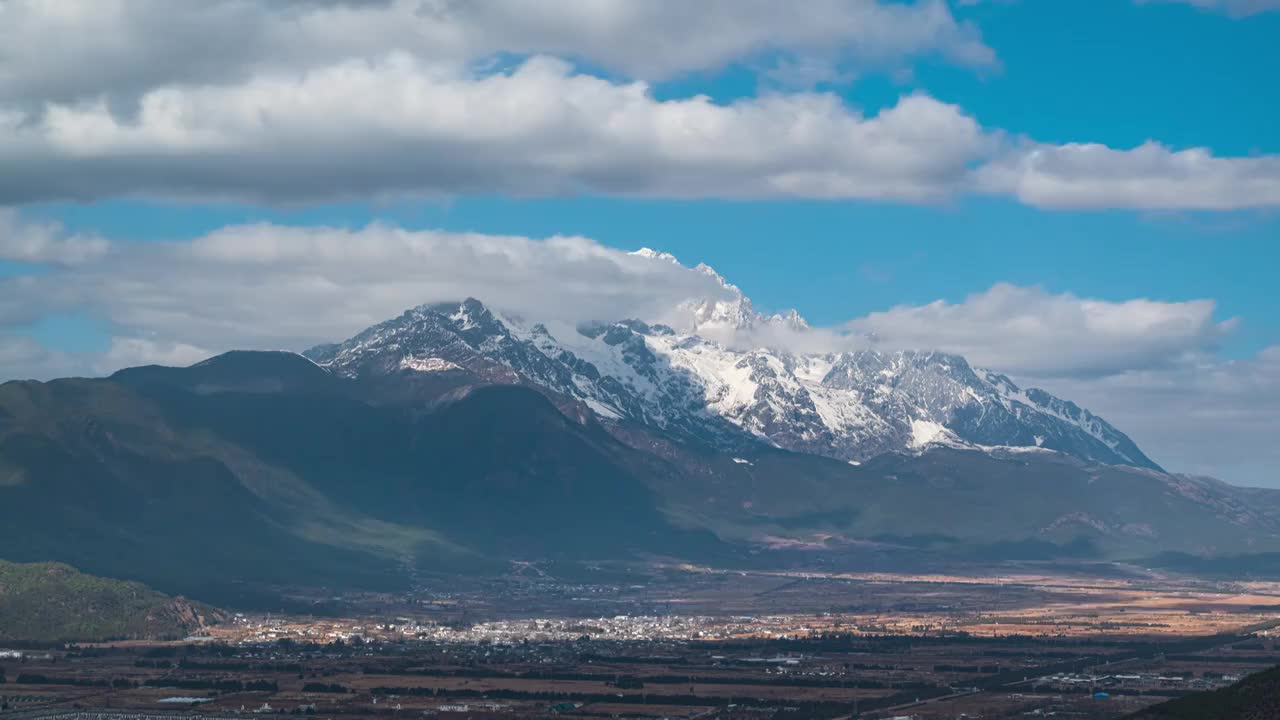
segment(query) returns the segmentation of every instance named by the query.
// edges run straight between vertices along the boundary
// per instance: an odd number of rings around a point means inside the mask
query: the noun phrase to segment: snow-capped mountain
[[[632,421],[667,434],[730,448],[761,441],[787,449],[858,462],[886,452],[916,451],[935,444],[975,448],[1021,448],[1059,451],[1088,461],[1159,469],[1126,435],[1090,412],[1035,388],[1022,389],[1003,374],[972,368],[963,357],[934,352],[883,352],[868,350],[822,353],[798,353],[766,348],[743,349],[703,337],[719,330],[770,327],[806,333],[808,326],[797,314],[767,317],[755,312],[748,299],[732,288],[731,300],[686,302],[674,313],[684,327],[630,320],[577,326],[505,317],[476,300],[415,307],[340,344],[319,346],[304,354],[342,377],[361,377],[408,373],[467,372],[486,382],[529,384],[583,404],[608,424]]]

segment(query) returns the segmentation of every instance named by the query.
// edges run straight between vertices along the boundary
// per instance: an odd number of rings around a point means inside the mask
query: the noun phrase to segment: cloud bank
[[[936,202],[971,194],[1003,195],[1040,208],[1232,209],[1280,207],[1280,157],[1218,157],[1203,148],[1173,149],[1152,141],[1129,149],[1087,143],[1047,144],[981,125],[962,108],[917,92],[870,116],[831,93],[782,90],[726,103],[699,96],[664,97],[652,82],[744,62],[766,77],[820,80],[827,69],[839,77],[871,69],[902,69],[906,60],[932,54],[974,68],[997,68],[997,60],[974,28],[956,20],[942,0],[906,4],[865,0],[818,0],[796,14],[773,2],[607,0],[545,4],[525,0],[333,2],[219,0],[197,4],[141,0],[0,1],[0,186],[0,205],[126,197],[269,203],[321,203],[332,200],[500,193],[529,196],[591,194],[670,198],[807,198]]]
[[[1212,352],[1237,324],[1236,319],[1215,320],[1215,303],[1211,300],[1165,302],[1141,299],[1113,302],[1078,297],[1069,293],[1051,294],[1038,288],[999,284],[955,304],[940,300],[922,306],[900,306],[850,321],[848,328],[873,337],[878,346],[899,349],[933,348],[962,355],[975,364],[1018,375],[1041,378],[1062,376],[1099,377],[1132,370],[1166,367],[1195,355]]]
[[[928,0],[909,4],[859,0],[809,0],[803,13],[771,0],[582,0],[568,4],[532,0],[207,0],[193,4],[168,0],[0,0],[0,47],[7,49],[0,70],[0,95],[25,104],[72,101],[104,94],[123,100],[166,85],[240,84],[258,75],[296,74],[358,58],[375,58],[394,50],[427,64],[482,64],[500,56],[552,55],[581,60],[628,77],[653,81],[743,61],[768,68],[771,64],[820,61],[828,65],[896,67],[912,58],[935,55],[964,66],[983,67],[997,62],[973,25],[955,20],[944,0]]]
[[[297,349],[342,338],[418,304],[474,296],[503,311],[533,320],[568,323],[635,318],[684,326],[693,321],[684,308],[722,303],[728,314],[755,312],[739,290],[706,267],[689,268],[668,255],[626,253],[584,237],[524,237],[405,229],[380,223],[354,229],[261,223],[226,227],[188,241],[116,244],[99,256],[45,273],[19,275],[0,280],[0,324],[15,328],[55,313],[90,312],[122,340],[146,338],[158,347]],[[758,323],[743,331],[716,321],[702,329],[726,344],[767,345],[804,353],[870,347],[885,349],[935,349],[964,355],[976,364],[1031,377],[1098,377],[1159,368],[1213,352],[1235,326],[1235,319],[1218,320],[1212,300],[1169,302],[1139,299],[1117,302],[1050,293],[1038,288],[1000,284],[959,301],[897,307],[857,318],[835,328],[809,328],[802,323]],[[55,247],[68,241],[54,233],[47,241]],[[9,222],[21,235],[30,226]]]

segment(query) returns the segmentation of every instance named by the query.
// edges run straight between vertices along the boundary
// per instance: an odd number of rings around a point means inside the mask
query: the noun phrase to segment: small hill
[[[1219,690],[1190,695],[1150,707],[1130,717],[1134,720],[1272,720],[1280,717],[1280,666],[1248,677],[1233,685]]]
[[[219,612],[208,607],[159,593],[142,584],[87,575],[61,563],[16,564],[0,560],[0,641],[21,642],[95,641],[123,639],[177,639],[223,619]]]

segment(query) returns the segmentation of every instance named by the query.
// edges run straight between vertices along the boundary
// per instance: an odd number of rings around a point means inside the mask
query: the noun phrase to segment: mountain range
[[[158,589],[231,605],[258,586],[300,585],[388,590],[405,587],[415,573],[500,573],[511,560],[583,561],[669,559],[720,564],[902,567],[906,564],[1053,558],[1131,560],[1236,557],[1280,551],[1280,493],[1165,472],[1118,429],[1076,405],[944,353],[853,349],[800,352],[740,339],[812,332],[798,313],[764,316],[723,280],[724,297],[686,302],[662,321],[636,318],[572,325],[495,310],[476,299],[421,305],[343,341],[297,353],[236,351],[184,368],[150,366],[126,369],[106,378],[0,384],[0,551],[8,561],[65,561],[90,573],[145,581]]]
[[[556,395],[562,403],[577,403],[607,424],[621,420],[729,451],[759,442],[785,449],[860,463],[885,452],[904,452],[938,444],[971,449],[1000,447],[1058,451],[1087,461],[1160,470],[1126,435],[1090,412],[1037,388],[1022,389],[1005,375],[971,367],[963,357],[935,352],[867,350],[802,354],[768,348],[734,349],[696,334],[633,319],[549,331],[548,325],[503,316],[473,298],[462,302],[419,306],[340,343],[308,350],[304,355],[341,377],[354,378],[400,373],[464,373],[486,382],[527,384]],[[806,326],[798,316],[766,318],[753,312],[745,297],[694,308],[695,327],[728,320],[734,330],[783,321],[803,330]]]

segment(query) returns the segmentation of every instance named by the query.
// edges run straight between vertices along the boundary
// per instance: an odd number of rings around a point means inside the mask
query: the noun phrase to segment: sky
[[[901,2],[810,0],[799,14],[788,4],[762,0],[578,0],[570,3],[521,0],[219,0],[188,4],[157,0],[0,0],[0,379],[95,375],[142,363],[186,364],[231,348],[300,348],[342,338],[415,304],[470,295],[523,313],[579,320],[645,316],[715,288],[691,267],[707,263],[769,312],[795,308],[823,332],[875,337],[885,348],[943,349],[1075,401],[1115,423],[1165,468],[1280,488],[1280,294],[1273,290],[1280,251],[1280,0],[989,0]],[[645,246],[673,253],[682,265],[651,268],[625,253]]]

